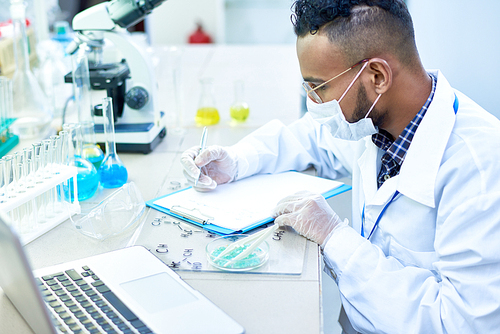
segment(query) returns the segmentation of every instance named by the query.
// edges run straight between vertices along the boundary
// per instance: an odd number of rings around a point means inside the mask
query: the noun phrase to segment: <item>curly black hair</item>
[[[391,52],[404,64],[408,65],[413,64],[418,57],[418,53],[416,49],[414,32],[412,19],[403,0],[297,0],[292,6],[293,13],[291,17],[295,32],[298,37],[302,37],[308,34],[324,33],[328,35],[330,41],[336,44],[345,55],[347,63],[354,63],[362,59],[378,56],[382,52]]]

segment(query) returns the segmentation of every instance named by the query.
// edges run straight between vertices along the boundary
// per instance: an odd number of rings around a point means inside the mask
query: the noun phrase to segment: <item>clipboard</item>
[[[297,172],[286,172],[275,174],[259,174],[231,183],[220,185],[212,192],[198,192],[190,187],[147,201],[146,205],[169,215],[201,227],[208,231],[222,235],[244,233],[262,225],[273,221],[270,213],[280,199],[299,191],[306,190],[322,194],[326,199],[350,190],[351,186],[335,181]]]

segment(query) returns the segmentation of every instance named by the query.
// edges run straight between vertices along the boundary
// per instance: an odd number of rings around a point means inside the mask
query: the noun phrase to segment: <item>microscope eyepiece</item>
[[[134,25],[142,20],[155,8],[162,4],[165,0],[111,0],[107,6],[108,11],[109,15],[113,22],[123,28],[127,28]]]

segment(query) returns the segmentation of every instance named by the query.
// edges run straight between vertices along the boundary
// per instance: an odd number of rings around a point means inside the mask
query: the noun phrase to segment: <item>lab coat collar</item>
[[[453,89],[440,71],[429,71],[437,77],[437,83],[435,95],[414,136],[401,168],[396,187],[400,193],[424,205],[435,208],[435,184],[439,168],[450,136],[455,123],[455,114],[453,106],[455,99],[455,94]]]

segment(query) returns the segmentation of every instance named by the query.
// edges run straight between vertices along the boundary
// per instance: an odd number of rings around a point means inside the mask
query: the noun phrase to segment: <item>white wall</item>
[[[496,0],[407,0],[408,6],[414,21],[417,44],[424,66],[429,69],[440,69],[452,85],[473,99],[491,113],[500,119],[500,102],[497,97],[500,90],[500,68],[499,64],[500,48],[500,1]]]

